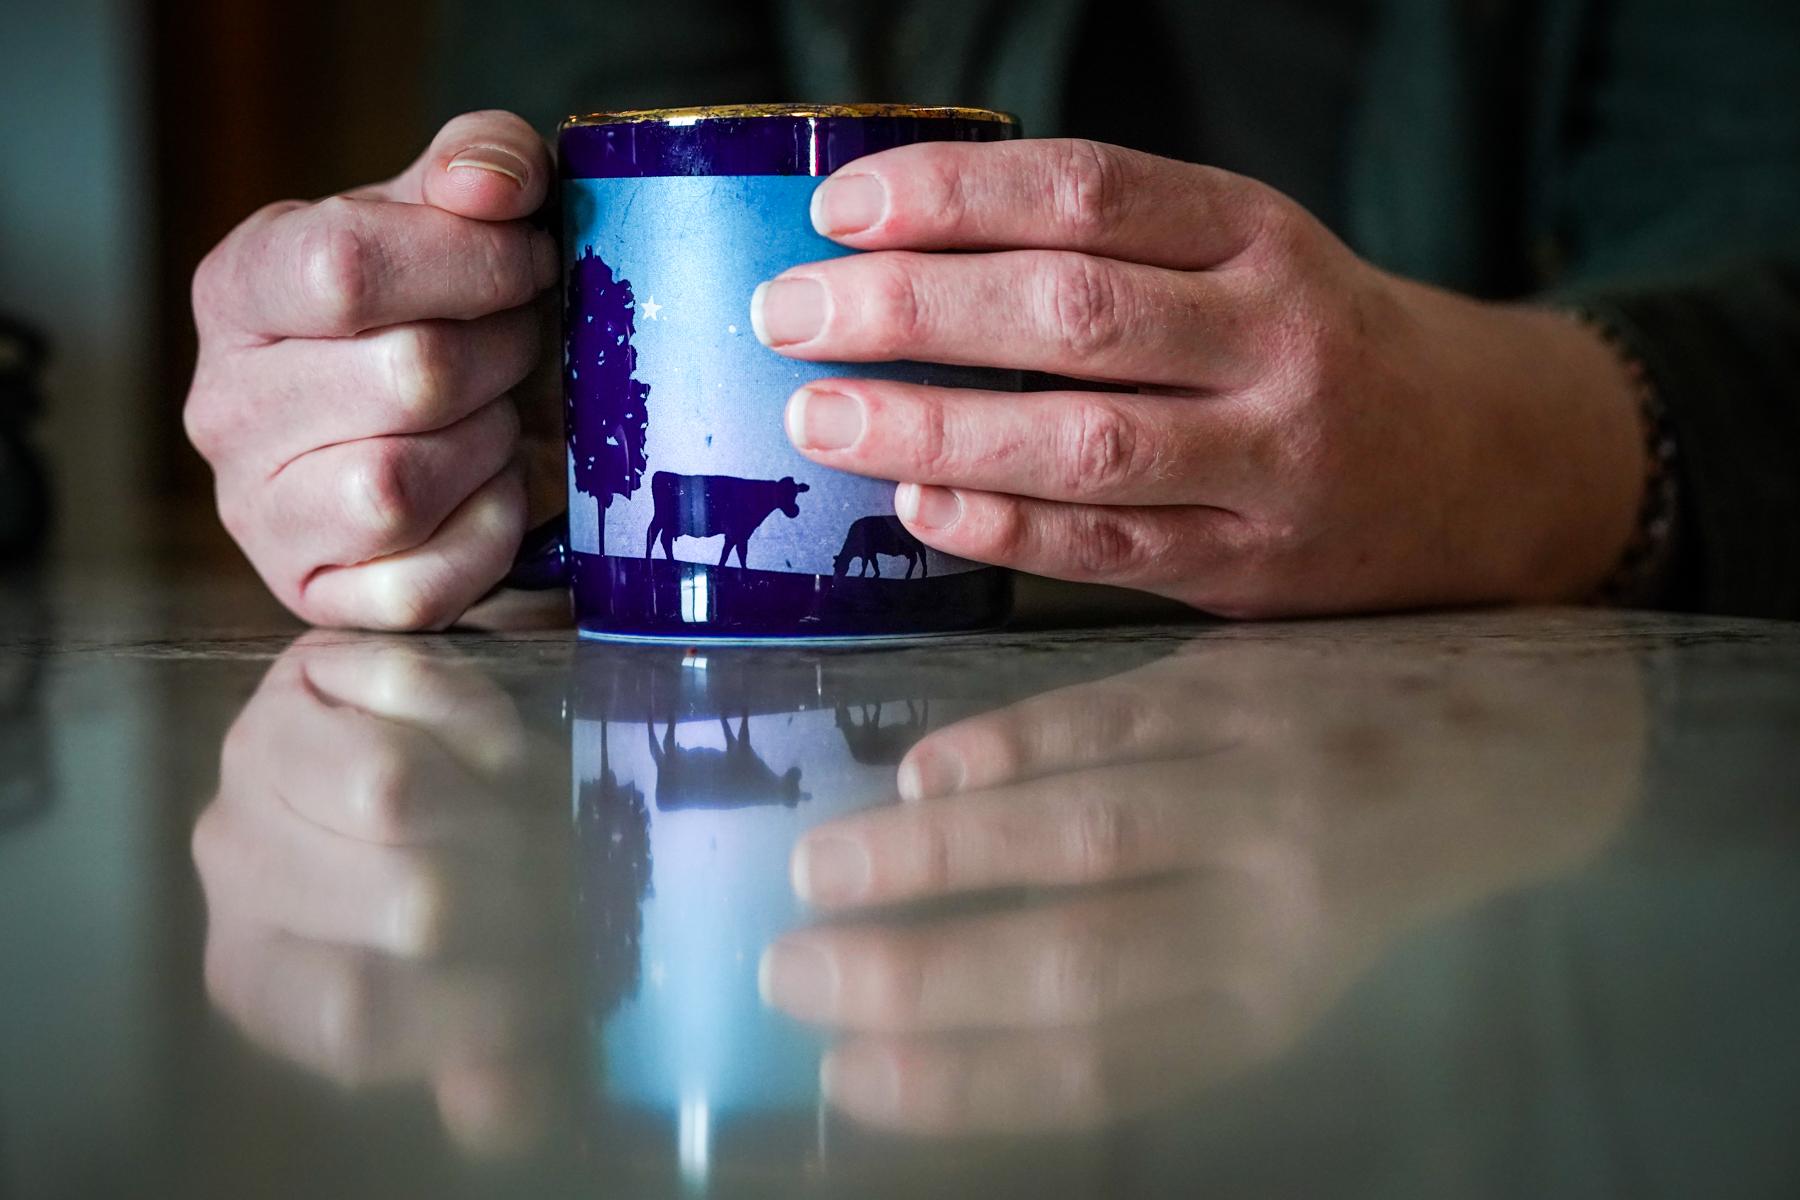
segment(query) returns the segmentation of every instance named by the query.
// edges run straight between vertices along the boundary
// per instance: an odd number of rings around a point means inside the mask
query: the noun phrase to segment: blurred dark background
[[[58,562],[227,567],[243,564],[214,517],[208,471],[183,438],[179,415],[196,348],[187,292],[194,265],[229,228],[262,204],[286,197],[312,197],[389,175],[403,168],[429,137],[436,21],[432,0],[274,2],[270,0],[61,0],[52,4],[8,4],[0,20],[0,156],[9,166],[0,188],[0,321],[16,322],[45,336],[51,352],[38,382],[42,403],[29,434],[50,465],[56,517],[50,549]]]

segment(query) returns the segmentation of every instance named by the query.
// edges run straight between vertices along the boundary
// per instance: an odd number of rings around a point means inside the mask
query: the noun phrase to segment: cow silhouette
[[[673,560],[672,546],[676,537],[704,538],[724,534],[725,541],[718,565],[724,567],[735,548],[741,567],[748,567],[745,558],[748,540],[769,516],[778,510],[790,519],[798,517],[798,495],[811,489],[788,476],[776,481],[754,480],[718,475],[684,475],[659,470],[652,477],[653,516],[646,537],[645,559],[650,559],[659,540],[666,558]]]
[[[906,558],[907,562],[905,578],[911,578],[916,565],[922,577],[929,576],[925,546],[907,530],[897,516],[878,516],[861,517],[851,524],[840,550],[834,560],[834,574],[839,577],[848,575],[851,564],[860,560],[861,564],[857,572],[858,577],[881,576],[878,556],[883,555]]]
[[[763,762],[749,741],[746,715],[741,717],[735,734],[724,715],[718,719],[725,738],[725,748],[683,747],[676,743],[674,722],[669,723],[659,744],[654,719],[646,724],[650,753],[657,768],[655,799],[659,810],[706,808],[729,809],[776,803],[791,808],[810,797],[800,789],[801,770],[794,766],[779,776]]]
[[[884,725],[881,720],[882,706],[866,704],[855,707],[839,706],[836,710],[836,724],[853,759],[863,765],[894,765],[899,763],[908,751],[926,731],[929,723],[929,701],[905,701],[905,719]]]

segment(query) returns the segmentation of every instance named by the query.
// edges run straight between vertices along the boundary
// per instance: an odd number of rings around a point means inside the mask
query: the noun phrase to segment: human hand
[[[220,792],[195,823],[191,848],[208,909],[204,974],[209,997],[253,1042],[349,1089],[414,1082],[430,1087],[449,1133],[472,1151],[507,1152],[543,1136],[557,1110],[558,1065],[569,1060],[559,1038],[575,1006],[557,937],[568,932],[560,890],[566,827],[554,799],[562,787],[530,786],[534,757],[512,702],[473,669],[389,641],[310,634],[281,656],[234,724],[222,749]]]
[[[1594,853],[1627,817],[1638,794],[1645,718],[1637,670],[1628,655],[1600,656],[1554,676],[1508,649],[1446,665],[1433,648],[1199,638],[1184,653],[1126,674],[1054,692],[927,734],[899,767],[900,802],[809,830],[792,857],[795,889],[830,919],[780,939],[763,958],[764,996],[782,1010],[841,1034],[821,1073],[827,1100],[851,1117],[885,1128],[930,1135],[1096,1126],[1226,1081],[1295,1045],[1407,930],[1493,895],[1565,872]],[[975,911],[946,912],[943,900],[980,900]]]
[[[522,222],[543,202],[552,166],[544,142],[522,119],[502,112],[478,112],[452,119],[417,161],[393,180],[315,202],[286,201],[265,207],[237,227],[201,262],[192,289],[201,350],[184,417],[191,440],[215,470],[220,517],[278,599],[314,624],[396,629],[441,627],[455,620],[505,575],[526,523],[520,464],[521,411],[511,394],[539,362],[541,316],[533,300],[556,280],[560,266],[553,237]],[[545,404],[523,414],[528,431],[556,409]]]
[[[1386,274],[1362,261],[1289,199],[1240,176],[1089,142],[925,143],[871,155],[841,169],[816,190],[812,218],[822,234],[867,253],[796,267],[757,290],[752,323],[763,342],[795,358],[830,361],[918,360],[1030,370],[1131,386],[1136,394],[1065,390],[1018,396],[855,379],[812,383],[788,401],[789,438],[811,459],[834,468],[901,481],[895,508],[918,538],[948,553],[1059,578],[1135,586],[1223,615],[1252,617],[1486,602],[1570,600],[1588,596],[1619,561],[1631,533],[1648,468],[1629,377],[1599,337],[1552,313],[1482,303]]]

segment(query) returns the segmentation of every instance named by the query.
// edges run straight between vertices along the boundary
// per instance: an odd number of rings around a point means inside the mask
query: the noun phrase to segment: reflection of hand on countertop
[[[764,996],[781,1009],[844,1034],[824,1065],[822,1085],[834,1106],[867,1123],[921,1134],[1093,1126],[1229,1077],[1294,1045],[1402,932],[1428,919],[1571,868],[1604,845],[1638,799],[1646,722],[1637,665],[1624,654],[1569,661],[1553,673],[1504,646],[1451,658],[1381,642],[1238,639],[1228,632],[1198,639],[1186,652],[1125,674],[1043,695],[927,735],[899,765],[900,803],[816,827],[794,852],[795,889],[834,919],[780,939],[763,958]],[[884,907],[951,898],[981,903],[919,912]]]
[[[193,854],[207,902],[206,982],[214,1002],[258,1045],[349,1087],[429,1080],[446,1125],[458,1141],[480,1150],[505,1150],[541,1134],[551,1112],[555,1057],[549,1044],[569,1003],[548,944],[562,928],[563,814],[531,780],[532,756],[515,706],[494,684],[464,665],[400,639],[308,634],[277,660],[224,741],[219,792],[193,829]],[[561,748],[542,760],[562,763]]]

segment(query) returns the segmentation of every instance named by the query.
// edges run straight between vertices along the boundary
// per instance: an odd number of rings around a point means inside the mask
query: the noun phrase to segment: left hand
[[[790,398],[785,419],[794,444],[819,464],[901,482],[895,508],[919,539],[945,552],[1049,576],[1133,586],[1232,617],[1492,602],[1575,600],[1592,593],[1619,560],[1632,530],[1647,467],[1628,377],[1601,339],[1560,316],[1526,307],[1486,304],[1386,274],[1361,260],[1296,204],[1263,185],[1228,173],[1082,140],[917,144],[858,159],[819,185],[811,210],[819,232],[867,253],[796,267],[756,291],[752,324],[765,344],[799,359],[847,362],[913,360],[1028,370],[1130,386],[1129,393],[1071,390],[1015,395],[846,378],[811,384]]]

